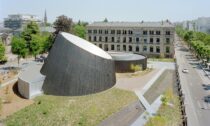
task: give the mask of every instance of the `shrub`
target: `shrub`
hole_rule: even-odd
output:
[[[142,70],[142,67],[140,65],[136,65],[132,64],[131,65],[130,69],[135,72],[138,71]]]

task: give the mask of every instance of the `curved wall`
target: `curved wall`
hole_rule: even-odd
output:
[[[60,95],[64,96],[73,95],[71,96],[84,95],[99,92],[107,89],[112,87],[116,82],[114,61],[112,59],[110,55],[105,52],[101,49],[89,42],[73,35],[66,33],[62,32],[57,35],[56,39],[42,68],[40,72],[46,76],[43,86],[43,90],[45,94]]]

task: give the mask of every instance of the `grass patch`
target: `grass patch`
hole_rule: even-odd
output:
[[[162,94],[175,83],[175,71],[173,70],[165,70],[160,76],[154,83],[147,92],[145,92],[144,96],[151,105],[155,100],[157,98]]]
[[[56,96],[46,95],[40,96],[35,99],[35,103],[21,110],[4,120],[5,124],[9,126],[15,125],[16,126],[62,126],[66,125],[73,126],[94,126],[98,124],[103,120],[112,114],[118,111],[124,107],[138,99],[134,93],[129,91],[120,90],[120,89],[113,88],[106,91],[99,93],[91,95],[83,96],[68,97],[62,96]]]
[[[162,104],[160,108],[157,113],[157,115],[149,119],[149,120],[145,126],[180,126],[181,122],[182,122],[181,115],[180,105],[179,98],[176,94],[177,93],[172,91],[174,90],[171,88],[169,88],[164,94],[164,100],[165,98],[167,102],[166,104]]]
[[[173,58],[148,58],[148,61],[153,61],[166,62],[175,62],[175,59]]]

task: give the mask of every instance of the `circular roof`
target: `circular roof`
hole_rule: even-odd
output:
[[[120,52],[108,52],[112,57],[115,61],[132,61],[145,59],[146,57],[142,55],[130,53]]]

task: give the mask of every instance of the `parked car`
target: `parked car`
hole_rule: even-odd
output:
[[[204,100],[205,102],[210,103],[210,95],[206,96],[205,95]]]
[[[189,70],[187,69],[183,69],[182,72],[185,73],[189,73]]]

